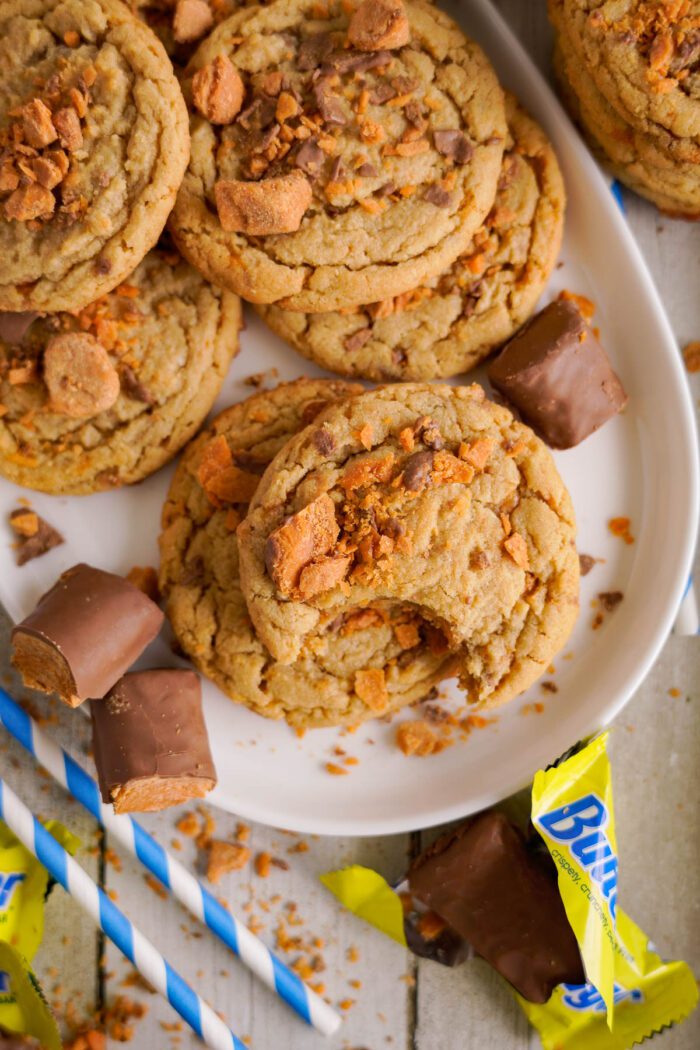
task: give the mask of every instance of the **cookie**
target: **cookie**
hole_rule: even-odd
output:
[[[561,97],[572,117],[580,127],[593,151],[619,181],[652,202],[663,212],[671,216],[693,220],[700,218],[700,166],[688,162],[674,161],[670,154],[659,147],[658,140],[626,123],[598,90],[595,83],[580,62],[572,60],[566,32],[562,30],[554,50],[553,63]]]
[[[240,300],[230,293],[214,288],[175,253],[153,250],[126,283],[81,311],[37,317],[30,314],[19,328],[11,330],[20,315],[0,314],[0,473],[17,484],[51,493],[84,494],[142,480],[172,458],[196,431],[211,408],[237,349],[241,319]]]
[[[271,306],[258,306],[256,310],[273,330],[309,359],[334,372],[379,381],[388,379],[419,380],[447,377],[468,371],[513,335],[531,315],[555,265],[563,232],[565,191],[557,159],[542,129],[530,118],[511,95],[506,95],[506,111],[510,136],[506,146],[496,199],[489,215],[464,254],[459,256],[447,271],[409,293],[350,312],[304,314]]]
[[[115,288],[136,268],[162,231],[187,164],[189,145],[186,108],[169,59],[154,34],[116,0],[0,0],[0,259],[0,310],[78,310]]]
[[[129,6],[156,34],[161,41],[168,55],[176,66],[185,66],[187,62],[203,39],[210,33],[213,27],[231,15],[241,4],[236,0],[130,0]]]
[[[267,464],[292,436],[308,424],[331,401],[357,394],[363,388],[342,381],[301,379],[254,396],[224,411],[188,448],[179,464],[164,507],[159,584],[166,598],[169,618],[179,644],[198,669],[234,700],[269,718],[283,718],[296,727],[359,723],[377,712],[354,691],[355,676],[371,662],[385,667],[389,710],[424,697],[446,672],[446,655],[421,644],[411,617],[394,615],[380,605],[336,618],[290,666],[275,662],[255,635],[240,588],[236,528]],[[211,466],[217,455],[228,452],[234,469],[228,475],[238,487],[225,492]]]
[[[679,3],[675,0],[625,0],[621,3],[608,0],[551,0],[555,21],[564,26],[575,52],[603,96],[628,124],[659,141],[660,146],[678,161],[697,163],[700,159],[700,85],[697,74],[700,57],[700,0]]]
[[[567,639],[577,615],[579,571],[572,503],[546,446],[505,408],[486,400],[482,388],[400,384],[377,389],[330,408],[281,450],[267,469],[238,533],[242,590],[258,635],[276,659],[291,663],[338,615],[383,602],[389,609],[418,615],[422,630],[432,629],[455,657],[460,680],[470,702],[489,708],[513,698],[543,673]],[[368,660],[355,688],[373,698],[379,712],[386,693],[384,670]]]
[[[366,0],[353,11],[336,0],[325,6],[310,0],[278,0],[268,6],[241,10],[219,26],[197,51],[183,86],[191,106],[192,158],[169,222],[182,253],[208,277],[251,301],[314,312],[340,309],[403,294],[446,268],[467,246],[493,204],[506,135],[503,96],[493,71],[480,49],[444,14],[422,0]]]

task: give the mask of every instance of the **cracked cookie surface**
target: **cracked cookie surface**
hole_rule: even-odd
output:
[[[0,310],[78,310],[113,288],[135,268],[160,235],[187,164],[189,145],[186,108],[169,60],[156,36],[116,0],[0,0],[0,258]]]
[[[60,313],[36,318],[24,332],[0,341],[0,472],[15,483],[48,492],[84,494],[139,481],[167,462],[192,437],[212,406],[237,349],[241,318],[240,299],[211,285],[174,252],[152,250],[127,282],[78,313]]]
[[[420,0],[404,5],[410,28],[410,43],[390,50],[362,50],[345,46],[351,16],[336,2],[321,10],[312,0],[280,0],[266,7],[242,10],[220,25],[197,51],[188,70],[195,75],[182,86],[192,106],[192,157],[170,221],[180,249],[202,272],[254,302],[279,302],[282,307],[317,312],[365,303],[400,294],[446,268],[468,244],[493,203],[506,134],[503,95],[486,57],[445,14]],[[246,93],[240,108],[229,106],[239,79]]]
[[[700,0],[550,0],[550,11],[553,22],[565,28],[572,47],[603,96],[625,121],[658,141],[676,160],[693,163],[700,161]]]
[[[370,391],[322,413],[308,429],[289,442],[268,467],[238,533],[242,587],[258,635],[277,659],[292,663],[307,642],[339,615],[379,602],[412,611],[442,636],[446,648],[455,656],[461,684],[471,703],[494,707],[523,691],[544,671],[568,637],[577,615],[579,570],[572,503],[545,445],[504,408],[487,401],[481,388],[401,384]]]
[[[595,82],[580,62],[572,59],[566,29],[562,27],[554,50],[553,63],[561,97],[570,113],[583,132],[590,146],[617,179],[673,217],[696,219],[700,217],[700,165],[676,159],[660,143],[658,137],[653,137],[627,123],[598,90]]]
[[[380,381],[391,379],[415,380],[447,377],[470,370],[512,335],[530,316],[557,260],[563,230],[565,193],[557,158],[541,128],[510,95],[505,95],[509,133],[495,201],[487,219],[468,248],[446,271],[410,293],[349,312],[310,314],[283,310],[273,305],[256,307],[264,321],[303,355],[323,367],[342,374]]]
[[[167,600],[168,615],[178,642],[195,666],[234,700],[269,718],[283,718],[296,727],[358,723],[377,714],[368,688],[363,699],[355,690],[356,679],[371,662],[385,669],[382,713],[424,697],[447,672],[445,653],[434,653],[420,638],[415,617],[395,615],[377,602],[374,608],[337,618],[308,645],[294,664],[280,664],[272,658],[255,634],[240,586],[236,528],[266,466],[289,439],[306,426],[331,401],[356,395],[362,388],[344,381],[301,379],[256,395],[224,411],[186,450],[171,485],[162,516],[160,587]]]

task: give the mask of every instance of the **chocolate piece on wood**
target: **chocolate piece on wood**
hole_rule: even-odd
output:
[[[64,572],[53,587],[41,598],[33,612],[12,631],[13,663],[21,673],[25,685],[50,693],[55,691],[69,706],[76,707],[86,699],[103,697],[130,667],[159,632],[164,616],[157,605],[124,578],[81,563]]]
[[[103,801],[113,803],[116,813],[158,811],[191,799],[204,797],[216,784],[216,774],[210,751],[207,731],[203,716],[199,678],[193,671],[182,669],[158,669],[127,674],[116,683],[103,700],[95,700],[90,704],[93,728],[93,749]]]
[[[567,918],[558,888],[556,868],[550,857],[541,850],[529,847],[522,832],[500,812],[490,809],[439,839],[412,864],[408,876],[411,894],[436,913],[528,1001],[545,1003],[559,983],[583,984],[586,980],[577,942]]]
[[[627,405],[628,398],[603,348],[574,301],[560,300],[552,303],[539,313],[509,342],[491,365],[488,372],[491,383],[521,414],[552,448],[565,449],[577,445]]]

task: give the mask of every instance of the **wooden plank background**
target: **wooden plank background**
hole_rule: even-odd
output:
[[[234,910],[251,917],[268,943],[274,943],[283,922],[283,936],[301,938],[301,947],[290,947],[288,958],[322,961],[312,980],[322,982],[331,1001],[344,1006],[345,1022],[338,1036],[328,1041],[308,1030],[173,901],[161,899],[145,882],[142,869],[101,842],[94,823],[57,788],[40,776],[19,749],[0,739],[0,769],[38,814],[61,817],[84,841],[80,861],[232,1025],[236,1032],[260,1050],[521,1050],[539,1046],[507,986],[479,960],[452,971],[416,960],[394,943],[339,910],[318,884],[318,873],[351,861],[376,867],[391,879],[403,871],[410,856],[435,832],[373,839],[301,838],[259,826],[251,828],[252,851],[266,851],[289,867],[272,867],[269,879],[238,872],[226,877],[218,889]],[[700,651],[697,638],[671,637],[651,675],[616,723],[612,741],[623,905],[667,956],[683,958],[700,971],[700,829],[697,822],[700,716],[698,710]],[[147,1014],[132,1024],[134,1050],[187,1050],[202,1045],[178,1024],[166,1002],[129,983],[129,967],[59,888],[48,903],[46,936],[37,961],[37,971],[63,1016],[82,1016],[123,994],[146,1004]],[[663,218],[641,200],[625,194],[627,216],[659,288],[680,344],[700,337],[700,228]],[[543,0],[497,0],[497,4],[540,66],[547,70],[550,41]],[[185,863],[202,868],[194,841],[176,830],[173,812],[143,820],[166,847],[178,839]],[[78,757],[87,755],[87,722],[59,709],[51,732]],[[695,1050],[700,1044],[700,1011],[687,1023],[656,1038],[661,1050]],[[0,615],[0,676],[16,696],[23,694],[8,665],[8,620]],[[233,838],[237,820],[216,812],[216,837]],[[109,1038],[110,1050],[120,1044]]]

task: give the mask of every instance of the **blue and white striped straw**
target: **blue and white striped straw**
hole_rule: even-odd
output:
[[[0,687],[0,724],[65,788],[195,916],[217,935],[241,960],[244,964],[308,1023],[325,1035],[333,1034],[341,1024],[341,1018],[321,997],[314,992],[240,921],[230,914],[216,898],[178,861],[171,855],[131,816],[114,814],[112,807],[102,802],[97,783],[64,751],[49,739],[36,722]]]
[[[5,782],[0,779],[0,817],[29,851],[39,860],[53,877],[93,918],[103,931],[117,946],[149,983],[160,992],[200,1038],[213,1050],[246,1050],[244,1045],[208,1005],[169,964],[150,941],[141,933],[77,863],[64,848],[43,826]]]

